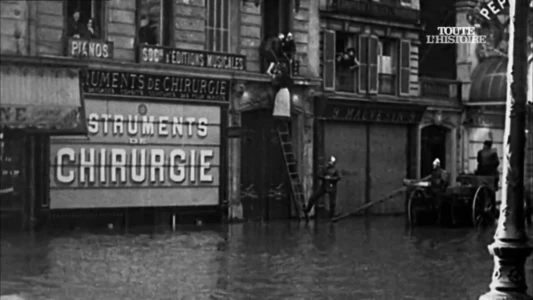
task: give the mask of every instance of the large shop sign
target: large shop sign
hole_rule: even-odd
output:
[[[68,40],[67,55],[73,57],[77,58],[100,59],[112,59],[114,51],[114,44],[111,42],[98,40],[88,39],[69,38]]]
[[[86,103],[88,114],[88,132],[89,140],[70,140],[54,141],[51,152],[51,188],[53,197],[52,206],[56,208],[67,208],[96,207],[124,206],[211,205],[217,204],[218,194],[220,154],[220,106],[200,106],[180,104],[144,103],[130,101],[92,100],[88,99]],[[108,195],[114,202],[109,204],[108,199],[94,199],[101,195]]]
[[[230,85],[229,80],[180,76],[171,76],[137,73],[96,70],[88,70],[83,81],[83,89],[85,93],[95,94],[149,97],[191,100],[220,101],[229,101]]]
[[[157,46],[143,45],[139,47],[139,59],[141,63],[156,64],[165,64],[211,68],[228,70],[245,71],[246,69],[246,57],[243,55],[192,50],[163,47]]]

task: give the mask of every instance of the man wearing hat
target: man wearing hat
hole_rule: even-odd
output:
[[[335,215],[336,203],[337,183],[341,178],[339,173],[335,166],[336,164],[336,160],[334,156],[331,156],[325,168],[319,172],[318,177],[321,181],[321,184],[318,190],[311,196],[305,209],[308,214],[315,204],[318,199],[326,194],[330,195],[329,196],[329,201],[330,207],[329,214],[332,219]]]
[[[442,207],[444,198],[442,196],[449,184],[448,174],[441,166],[440,158],[436,158],[433,162],[433,170],[430,176],[430,180],[431,186],[430,190],[434,199],[436,199],[439,206]],[[438,217],[439,219],[439,223],[442,223],[444,221],[440,213]],[[439,212],[443,212],[443,209],[439,209]]]
[[[498,169],[500,163],[498,155],[496,150],[492,148],[492,144],[493,144],[491,140],[485,140],[484,144],[483,149],[479,150],[477,154],[477,161],[478,165],[476,175],[485,176],[493,176],[495,177],[494,181],[495,189],[498,189],[499,180],[499,176]]]

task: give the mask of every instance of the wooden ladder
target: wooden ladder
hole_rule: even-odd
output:
[[[284,157],[285,162],[288,174],[291,182],[292,198],[294,202],[298,215],[299,221],[303,218],[308,218],[307,214],[305,211],[305,198],[303,192],[303,188],[298,172],[296,159],[290,133],[289,131],[288,122],[283,122],[283,124],[278,125],[277,128],[279,136],[280,143]]]

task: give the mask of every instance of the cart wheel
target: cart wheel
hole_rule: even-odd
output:
[[[494,222],[496,214],[496,208],[494,196],[494,193],[491,189],[484,185],[481,185],[476,191],[473,198],[472,207],[472,225],[477,226],[483,224],[491,224]]]
[[[420,207],[424,204],[426,197],[423,191],[419,189],[418,189],[414,191],[413,191],[410,196],[408,202],[408,206],[407,211],[409,224],[413,225],[417,225],[420,223],[418,217],[420,209]]]

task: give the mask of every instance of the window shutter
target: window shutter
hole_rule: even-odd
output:
[[[323,52],[323,80],[324,90],[332,91],[335,90],[335,55],[336,51],[335,46],[336,46],[335,35],[335,31],[327,30],[324,31]]]
[[[399,84],[399,91],[400,95],[404,96],[409,95],[410,91],[410,42],[406,40],[402,40],[400,44],[400,61]]]
[[[369,36],[360,35],[359,38],[359,62],[360,64],[358,72],[359,82],[359,93],[368,93],[368,54]]]
[[[379,41],[377,37],[371,36],[368,43],[369,47],[368,54],[369,54],[368,63],[368,92],[371,94],[376,94],[378,91],[378,53],[379,55],[378,47]]]

